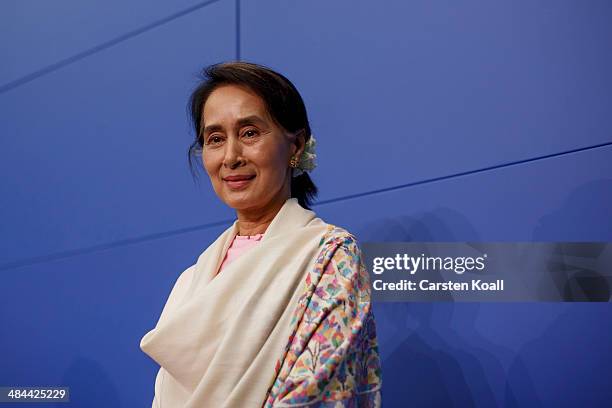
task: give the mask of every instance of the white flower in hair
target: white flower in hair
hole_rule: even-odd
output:
[[[293,168],[293,177],[299,176],[306,171],[311,172],[316,166],[316,158],[315,149],[316,141],[313,135],[311,133],[309,141],[305,145],[304,151],[300,157],[297,168]]]

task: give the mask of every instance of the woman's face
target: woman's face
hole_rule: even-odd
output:
[[[288,134],[272,120],[262,99],[248,88],[235,85],[222,85],[214,90],[209,96],[203,108],[202,129],[203,146],[202,155],[203,163],[216,193],[228,206],[237,210],[251,210],[262,209],[282,203],[290,196],[290,180],[291,174],[289,163],[292,154],[301,154],[303,143],[300,149],[292,142],[296,135]]]

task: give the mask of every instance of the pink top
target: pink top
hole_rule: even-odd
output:
[[[259,243],[263,237],[263,234],[255,234],[257,235],[248,236],[236,235],[234,238],[227,251],[223,261],[217,273],[217,275],[229,264],[240,256]],[[327,264],[326,273],[334,273],[333,269],[334,265],[333,260]]]
[[[227,251],[223,261],[219,269],[218,274],[223,270],[223,268],[236,259],[241,255],[259,243],[263,237],[263,233],[250,236],[246,235],[236,235],[233,240]]]

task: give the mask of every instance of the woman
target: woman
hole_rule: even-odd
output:
[[[215,192],[223,202],[236,211],[237,219],[177,279],[155,328],[142,338],[140,348],[161,366],[156,378],[153,407],[173,408],[178,407],[380,407],[381,372],[374,321],[370,300],[369,278],[356,239],[344,229],[325,223],[308,207],[317,190],[307,172],[314,168],[314,143],[302,97],[287,78],[263,66],[244,62],[215,64],[205,70],[204,80],[191,95],[190,106],[196,138],[189,151],[190,159],[196,151],[200,155]]]

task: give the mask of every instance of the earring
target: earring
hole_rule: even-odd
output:
[[[297,168],[298,164],[298,160],[297,157],[293,156],[290,161],[290,167],[295,168]]]

